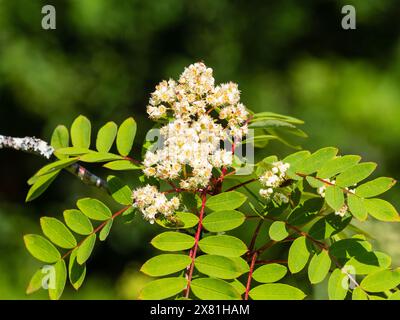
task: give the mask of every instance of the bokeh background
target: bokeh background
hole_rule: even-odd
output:
[[[53,127],[61,123],[69,125],[77,115],[84,114],[92,120],[95,129],[110,119],[119,122],[129,116],[134,116],[140,126],[135,148],[137,152],[146,131],[151,125],[145,114],[146,102],[156,83],[164,78],[177,77],[186,65],[201,60],[213,69],[217,82],[232,81],[240,83],[243,103],[255,111],[273,111],[291,115],[307,121],[302,127],[310,136],[302,142],[303,147],[312,150],[325,146],[338,146],[342,152],[360,154],[366,160],[380,163],[376,175],[386,175],[400,178],[400,7],[397,0],[310,0],[254,1],[200,0],[185,1],[179,0],[67,0],[63,1],[15,0],[0,0],[0,134],[18,136],[33,135],[49,141]],[[27,298],[25,289],[30,277],[39,265],[24,249],[22,235],[39,231],[39,217],[45,215],[60,217],[64,209],[72,208],[77,199],[84,196],[97,196],[98,191],[85,186],[67,173],[58,178],[45,195],[32,203],[26,204],[24,200],[28,188],[26,181],[45,161],[32,155],[18,153],[10,150],[0,150],[0,299],[46,298],[45,292]],[[107,242],[97,246],[88,266],[89,272],[84,286],[76,293],[69,286],[63,297],[69,299],[136,299],[139,290],[148,279],[138,272],[140,265],[153,253],[149,241],[157,229],[136,218],[131,224],[116,223]],[[373,245],[391,254],[395,265],[400,265],[400,226],[386,223],[367,222],[363,225],[377,240]],[[357,30],[341,29],[341,7],[352,3],[357,9]],[[41,29],[41,7],[46,4],[54,4],[57,14],[57,30]],[[284,155],[292,151],[285,147],[273,145],[262,152]],[[385,196],[400,208],[399,186]],[[323,289],[316,289],[313,297],[320,299],[327,297]],[[137,178],[128,174],[126,178],[134,185]]]

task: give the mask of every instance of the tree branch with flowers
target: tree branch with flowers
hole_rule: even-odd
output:
[[[42,217],[40,221],[43,235],[31,234],[24,236],[26,248],[37,260],[50,265],[55,273],[54,285],[48,288],[50,299],[59,299],[68,280],[75,289],[80,289],[86,274],[86,264],[98,240],[105,241],[117,217],[139,214],[151,224],[161,225],[165,230],[151,240],[151,244],[162,252],[144,263],[140,271],[156,279],[145,285],[140,294],[140,299],[303,299],[311,294],[312,286],[328,278],[326,289],[330,299],[399,299],[400,269],[392,267],[390,255],[372,249],[369,236],[354,224],[354,220],[363,221],[371,217],[386,222],[400,222],[399,214],[390,203],[378,197],[396,184],[393,178],[381,177],[365,182],[375,169],[377,164],[362,161],[357,155],[339,155],[335,147],[322,148],[312,153],[303,149],[280,159],[273,154],[253,164],[250,153],[242,151],[264,148],[271,139],[290,145],[283,134],[306,135],[297,127],[303,122],[295,118],[270,112],[253,113],[241,103],[238,85],[231,82],[218,85],[214,84],[213,71],[202,63],[195,63],[185,69],[178,80],[162,81],[151,95],[147,109],[148,117],[156,123],[143,145],[143,160],[138,155],[130,156],[138,124],[130,117],[119,126],[110,121],[97,132],[95,148],[91,149],[91,123],[85,116],[79,116],[69,129],[61,124],[54,130],[50,146],[43,141],[33,138],[20,139],[0,136],[0,148],[10,148],[36,153],[52,160],[31,178],[27,201],[33,200],[41,195],[62,170],[67,170],[88,184],[105,190],[104,197],[110,196],[121,208],[114,214],[100,199],[84,198],[77,201],[76,208],[63,211],[63,221],[53,217]],[[126,169],[135,173],[142,185],[133,190],[116,175]],[[85,170],[84,163],[97,163],[114,172],[104,179]],[[26,292],[32,293],[42,288],[45,275],[40,267],[34,274]],[[298,277],[307,277],[310,285],[296,285]]]

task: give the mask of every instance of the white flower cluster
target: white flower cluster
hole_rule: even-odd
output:
[[[171,198],[173,199],[168,200],[165,194],[159,192],[155,186],[147,185],[147,186],[134,190],[132,196],[134,200],[134,207],[138,208],[142,213],[144,218],[150,221],[151,224],[153,224],[155,219],[158,214],[162,214],[166,217],[173,215],[174,211],[178,209],[180,205],[180,200],[176,197]]]
[[[262,197],[266,198],[270,198],[273,193],[273,200],[287,203],[289,200],[286,195],[279,192],[275,192],[274,188],[278,187],[285,181],[286,177],[286,173],[290,166],[290,163],[284,163],[280,161],[272,163],[272,169],[267,171],[262,174],[259,179],[262,185],[267,188],[263,189],[260,189],[259,193]]]
[[[145,167],[144,172],[147,176],[171,180],[179,178],[181,188],[194,190],[208,185],[214,168],[228,167],[232,165],[233,158],[231,150],[220,149],[221,143],[231,135],[238,141],[248,130],[246,122],[248,114],[245,108],[240,102],[240,92],[236,84],[230,83],[214,86],[214,81],[212,69],[207,67],[202,63],[195,63],[186,68],[177,82],[173,80],[163,81],[158,85],[152,94],[147,109],[150,118],[159,119],[168,115],[172,116],[173,120],[159,130],[163,140],[163,147],[154,152],[148,151],[143,162]],[[219,119],[214,118],[209,114],[216,107],[219,111]]]

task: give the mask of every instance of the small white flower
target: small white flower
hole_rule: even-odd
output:
[[[340,210],[335,212],[335,214],[340,216],[343,217],[344,217],[344,216],[348,210],[348,207],[345,203],[340,209]]]

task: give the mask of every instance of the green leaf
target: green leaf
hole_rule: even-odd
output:
[[[68,227],[73,231],[81,235],[88,235],[92,233],[93,232],[93,228],[92,224],[88,218],[81,211],[74,209],[70,210],[65,210],[63,214],[64,215],[64,219]]]
[[[109,162],[103,165],[103,167],[104,167],[111,170],[117,171],[134,170],[138,170],[142,168],[142,167],[137,165],[133,163],[129,160],[118,160],[110,162]]]
[[[301,163],[307,158],[311,155],[309,151],[305,150],[301,150],[303,151],[299,151],[288,156],[283,159],[282,162],[287,163],[289,163],[291,167],[294,166],[295,166]]]
[[[85,198],[78,200],[77,205],[80,210],[89,218],[93,220],[97,220],[102,221],[107,220],[112,217],[112,214],[110,210],[105,204],[100,201],[96,199],[90,198]]]
[[[367,198],[376,196],[381,194],[393,187],[396,182],[394,179],[386,177],[381,177],[365,183],[356,188],[356,195],[360,197]]]
[[[184,269],[193,261],[189,256],[181,254],[162,254],[157,256],[156,256],[145,262],[140,271],[150,276],[156,277],[161,276],[169,275],[170,274],[175,273]]]
[[[276,119],[281,120],[294,124],[302,124],[305,122],[301,120],[293,117],[279,114],[271,112],[261,112],[259,113],[255,113],[252,120],[253,122],[266,119]]]
[[[81,286],[82,285],[86,275],[86,265],[84,264],[80,265],[77,261],[77,249],[76,249],[72,251],[72,252],[69,259],[69,278],[71,285],[75,288],[73,289],[78,290]]]
[[[331,261],[328,253],[326,250],[322,250],[319,254],[315,254],[312,258],[309,265],[308,272],[308,276],[311,283],[311,284],[315,284],[323,281],[324,279],[328,273],[331,265]]]
[[[313,238],[321,240],[326,239],[338,233],[347,227],[352,220],[351,216],[342,217],[333,213],[330,214],[320,219],[310,228],[309,233]]]
[[[199,241],[199,246],[202,251],[209,254],[214,254],[229,257],[238,257],[244,254],[247,250],[247,246],[243,242],[243,241],[235,237],[226,235],[218,235],[206,237]]]
[[[246,144],[250,143],[254,144],[256,143],[269,142],[267,141],[278,139],[276,136],[272,135],[257,135],[240,142],[240,144]]]
[[[199,221],[199,218],[195,215],[189,212],[175,212],[174,218],[175,218],[173,222],[164,218],[157,218],[156,220],[157,224],[158,224],[166,228],[173,229],[186,229],[191,228],[197,225]]]
[[[118,151],[122,156],[128,156],[132,148],[134,139],[136,134],[137,126],[135,121],[132,117],[125,120],[118,129],[117,140],[116,142]]]
[[[245,293],[246,289],[246,288],[239,280],[235,279],[232,281],[228,283],[233,286],[240,295],[243,295]]]
[[[368,253],[370,244],[366,241],[362,239],[356,238],[352,238],[348,239],[343,239],[335,242],[331,245],[330,250],[331,255],[337,258],[344,259],[348,259],[355,256],[361,256]]]
[[[198,298],[202,300],[240,300],[241,296],[233,286],[225,281],[220,279],[208,278],[197,278],[192,281],[191,286],[194,295]]]
[[[317,173],[317,177],[325,179],[331,178],[336,175],[343,172],[349,168],[357,164],[361,159],[361,157],[356,155],[347,155],[343,156],[339,156],[326,162]]]
[[[40,220],[41,227],[44,234],[47,238],[55,244],[62,248],[69,249],[74,248],[77,244],[76,240],[72,233],[69,230],[62,222],[55,218],[49,217],[42,217]]]
[[[38,171],[36,173],[33,177],[28,180],[28,184],[31,185],[35,183],[39,178],[40,177],[57,170],[63,169],[69,166],[74,163],[78,162],[79,158],[66,158],[68,159],[64,159],[58,160],[47,165],[43,167]]]
[[[352,300],[368,300],[368,295],[359,287],[357,287],[353,289],[352,298]]]
[[[82,265],[83,264],[88,260],[93,250],[96,240],[97,237],[95,233],[93,233],[86,238],[78,248],[77,251],[77,262]]]
[[[307,247],[306,239],[303,235],[302,237],[297,238],[292,244],[289,250],[288,259],[288,266],[291,273],[298,273],[304,268],[308,261],[310,254]]]
[[[182,277],[170,277],[172,278],[167,278],[155,280],[145,285],[145,287],[140,291],[139,299],[144,300],[158,300],[165,299],[178,294],[184,290],[187,284],[187,280]]]
[[[284,239],[289,235],[286,229],[286,227],[285,222],[281,221],[276,221],[272,223],[269,229],[269,235],[272,240],[276,241],[280,241]]]
[[[306,179],[306,180],[309,184],[311,187],[315,188],[319,188],[325,185],[321,180],[318,180],[318,179],[311,176],[307,176]]]
[[[365,252],[356,256],[352,257],[346,264],[346,266],[350,266],[355,269],[357,275],[369,274],[380,270],[389,268],[391,264],[391,257],[381,252],[377,251],[375,252]]]
[[[85,117],[81,115],[75,119],[71,127],[71,137],[72,143],[74,147],[85,148],[89,149],[91,140],[91,124],[89,120]]]
[[[232,210],[223,210],[221,211],[217,211],[210,214],[205,217],[203,221],[203,225],[208,231],[213,232],[218,232],[231,230],[236,228],[240,226],[245,220],[244,214],[238,211]]]
[[[286,173],[287,176],[292,179],[297,180],[301,180],[302,178],[297,175],[296,176],[297,168],[300,167],[304,160],[310,156],[310,152],[305,150],[301,151],[297,152],[286,157],[282,160],[282,162],[291,164],[290,165],[290,166]]]
[[[324,199],[319,197],[315,198],[309,199],[298,205],[293,211],[290,215],[288,219],[288,224],[296,226],[306,224],[314,219],[321,209],[324,203]]]
[[[338,149],[336,148],[331,147],[327,147],[318,150],[305,159],[297,169],[300,173],[305,174],[311,174],[322,168],[321,167],[328,161],[332,159],[337,155]]]
[[[32,256],[41,261],[48,263],[54,263],[59,260],[61,256],[59,252],[53,244],[43,237],[39,235],[32,234],[24,235],[24,242],[27,249],[31,254]]]
[[[43,269],[41,268],[35,272],[30,281],[26,290],[26,294],[31,294],[39,290],[43,287],[43,278],[45,275],[42,271]]]
[[[183,233],[169,231],[160,234],[155,237],[151,242],[154,247],[160,250],[167,251],[179,251],[189,249],[193,247],[195,240],[193,237]]]
[[[332,300],[344,300],[347,294],[348,288],[348,278],[346,274],[344,273],[339,269],[335,269],[332,273],[329,279],[328,286],[328,291],[329,299]]]
[[[123,159],[121,156],[110,153],[90,152],[79,157],[79,159],[80,161],[90,163],[105,162]]]
[[[384,297],[380,296],[372,295],[368,295],[369,300],[386,300]]]
[[[106,124],[99,130],[96,141],[96,148],[99,152],[104,153],[105,153],[109,152],[113,144],[117,134],[118,126],[113,122],[109,122]]]
[[[218,211],[222,209],[225,210],[233,210],[241,206],[247,199],[247,197],[243,194],[239,192],[235,191],[229,191],[231,192],[226,192],[210,197],[207,201],[206,206],[210,209],[216,211]]]
[[[250,297],[254,300],[300,300],[304,299],[306,295],[299,289],[290,285],[277,283],[267,284],[260,285],[252,289],[249,293]]]
[[[364,163],[358,164],[351,167],[339,175],[337,177],[336,181],[336,185],[340,186],[341,187],[347,187],[352,186],[368,177],[375,169],[377,165],[374,163],[370,162],[366,162]]]
[[[111,175],[107,177],[107,181],[109,189],[110,189],[111,195],[115,201],[123,205],[130,205],[134,202],[133,201],[131,196],[132,192],[128,185],[125,184],[117,177]]]
[[[51,146],[55,149],[63,148],[67,148],[69,145],[69,133],[67,128],[63,125],[58,125],[53,132],[51,139]]]
[[[400,270],[399,268],[395,270],[384,270],[378,271],[368,275],[361,281],[360,286],[365,290],[369,292],[381,292],[392,289],[400,285]]]
[[[89,153],[94,151],[92,151],[86,148],[76,147],[68,147],[66,148],[61,148],[56,150],[55,153],[58,156],[77,156]]]
[[[361,198],[356,195],[349,193],[347,195],[347,203],[350,211],[355,218],[361,221],[365,221],[367,219],[368,215],[364,202],[364,199]]]
[[[111,228],[113,224],[113,219],[109,219],[101,230],[99,234],[99,240],[101,241],[105,241],[107,238],[110,232]]]
[[[226,279],[234,279],[249,271],[249,267],[246,261],[241,258],[230,258],[222,256],[216,255],[202,255],[197,257],[195,261],[195,266],[198,271],[209,276],[217,278]]]
[[[388,202],[384,200],[375,198],[371,198],[373,199],[364,199],[364,204],[367,211],[370,215],[379,220],[383,221],[392,222],[396,222],[400,221],[400,218],[398,213],[394,207]]]
[[[54,266],[54,277],[55,275],[54,283],[50,282],[48,290],[49,292],[49,296],[51,300],[58,300],[61,296],[64,290],[66,282],[67,276],[67,272],[65,262],[63,259],[57,262]],[[54,286],[51,285],[53,284]]]
[[[400,300],[400,291],[398,291],[396,292],[391,295],[390,296],[388,299],[389,300]]]
[[[292,124],[281,120],[275,119],[261,120],[261,119],[258,121],[250,123],[249,128],[260,128],[264,129],[269,128],[284,127],[293,128],[297,128]]]
[[[37,198],[46,191],[46,190],[54,180],[57,176],[61,170],[57,170],[39,177],[31,187],[29,190],[26,198],[26,202],[32,201],[33,200]]]
[[[287,269],[285,266],[275,263],[270,263],[272,264],[267,264],[260,267],[256,269],[253,273],[253,279],[259,282],[264,283],[270,283],[278,281],[282,279],[287,273]]]
[[[325,194],[325,199],[327,203],[330,207],[336,211],[338,211],[343,207],[344,203],[344,195],[342,189],[337,186],[333,186],[329,185],[326,189]]]

